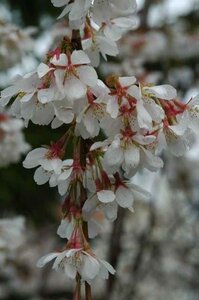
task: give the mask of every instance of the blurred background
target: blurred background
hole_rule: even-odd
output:
[[[107,282],[96,283],[94,299],[129,300],[199,300],[199,132],[193,147],[184,158],[174,158],[168,153],[163,153],[165,167],[157,174],[144,171],[136,176],[134,182],[138,183],[153,194],[150,203],[138,198],[135,202],[133,214],[121,209],[117,221],[113,224],[105,224],[103,233],[93,241],[93,246],[98,254],[106,259],[118,270],[116,275]],[[54,131],[50,128],[30,124],[17,139],[13,141],[12,128],[16,128],[15,124],[10,126],[7,134],[10,138],[2,145],[3,136],[1,122],[5,121],[3,116],[7,112],[0,112],[0,299],[21,300],[71,299],[72,282],[51,270],[50,266],[42,270],[36,268],[36,262],[43,254],[62,248],[65,242],[56,237],[56,230],[61,218],[60,199],[57,192],[46,184],[40,187],[33,180],[33,171],[22,168],[23,155],[28,149],[51,143],[61,135],[61,129]],[[99,72],[101,78],[113,73],[124,75],[135,75],[143,82],[151,82],[156,84],[169,83],[177,88],[179,100],[187,101],[199,92],[199,0],[137,0],[138,5],[139,23],[138,28],[124,36],[120,44],[120,55],[116,58],[110,58],[109,63],[101,62]],[[45,56],[67,32],[64,22],[55,21],[60,11],[51,5],[50,0],[36,0],[32,1],[18,0],[0,0],[0,89],[9,86],[14,76],[32,71]],[[22,137],[24,149],[18,149],[17,143]]]

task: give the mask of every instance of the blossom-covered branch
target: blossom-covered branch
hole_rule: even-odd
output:
[[[37,148],[29,152],[23,164],[27,168],[37,168],[34,175],[34,179],[39,186],[48,182],[51,187],[58,187],[59,194],[65,198],[62,205],[63,218],[57,232],[60,237],[69,239],[61,252],[53,252],[42,257],[37,266],[42,267],[47,263],[54,260],[53,268],[64,273],[72,279],[76,279],[76,287],[74,299],[81,300],[81,284],[85,282],[86,292],[86,300],[91,300],[91,291],[90,286],[97,277],[107,279],[110,273],[114,275],[115,271],[109,263],[97,257],[89,243],[89,239],[94,237],[103,229],[102,224],[103,218],[113,222],[117,217],[118,207],[127,208],[132,212],[134,200],[137,196],[149,198],[150,194],[140,187],[132,183],[131,178],[140,170],[145,168],[153,172],[163,167],[163,162],[159,155],[163,149],[168,149],[175,155],[182,155],[188,150],[192,142],[193,133],[198,127],[199,95],[184,104],[178,99],[176,90],[168,84],[155,86],[138,81],[134,76],[122,77],[118,75],[109,76],[105,82],[99,79],[95,68],[99,63],[101,54],[106,60],[106,55],[116,56],[118,52],[116,41],[120,39],[123,33],[135,26],[135,17],[136,1],[116,1],[88,0],[82,1],[52,0],[55,7],[64,7],[60,17],[67,17],[71,34],[65,36],[58,46],[46,55],[46,60],[40,64],[35,71],[24,76],[18,76],[12,85],[1,92],[1,105],[5,106],[11,101],[11,111],[18,118],[23,118],[27,127],[30,120],[35,124],[42,125],[50,125],[55,130],[62,125],[65,129],[65,134],[48,146]],[[72,145],[73,152],[71,158],[68,145]],[[106,138],[102,138],[101,131],[105,134]]]

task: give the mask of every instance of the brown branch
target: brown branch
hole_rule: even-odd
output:
[[[115,268],[117,268],[118,263],[120,255],[122,251],[121,239],[123,232],[124,223],[126,212],[126,210],[121,208],[119,208],[118,212],[118,216],[116,221],[114,222],[111,235],[109,250],[108,249],[109,254],[108,255],[110,264]],[[109,299],[113,289],[116,278],[115,276],[110,276],[109,280],[107,281],[106,298],[107,299]]]

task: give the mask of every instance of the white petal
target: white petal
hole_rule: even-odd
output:
[[[99,45],[99,49],[105,60],[106,58],[106,54],[112,56],[114,56],[118,55],[119,51],[117,45],[114,41],[110,41],[112,40],[105,38],[107,37],[99,36],[97,38],[97,42]]]
[[[96,237],[101,229],[100,223],[99,225],[97,222],[91,220],[89,221],[88,219],[87,223],[88,221],[88,234],[89,238],[93,239],[94,238]]]
[[[57,174],[59,174],[61,171],[62,164],[62,160],[58,158],[54,158],[50,159],[41,159],[40,162],[41,166],[45,169],[43,170],[49,171],[53,171]]]
[[[158,170],[159,169],[163,167],[163,163],[162,159],[156,156],[149,151],[149,150],[142,148],[141,157],[142,164],[145,165],[143,166],[153,172]],[[144,151],[144,156],[143,154]]]
[[[116,26],[126,29],[131,28],[132,31],[133,28],[132,27],[136,25],[137,22],[135,21],[137,21],[136,18],[118,17],[120,18],[115,18],[113,21]]]
[[[60,225],[57,230],[57,234],[62,238],[66,238],[68,239],[70,238],[75,226],[74,222],[70,221],[70,222],[67,220],[62,220]]]
[[[39,77],[40,78],[41,78],[46,75],[49,71],[54,69],[55,68],[51,68],[47,65],[43,63],[40,63],[40,64],[37,69],[37,73]]]
[[[148,112],[145,108],[142,102],[140,101],[138,101],[136,105],[137,113],[137,117],[139,126],[141,129],[145,129],[150,130],[152,127],[152,119]]]
[[[67,276],[72,279],[75,279],[77,272],[77,270],[75,266],[69,263],[66,263],[64,267],[64,271]]]
[[[105,163],[108,165],[112,166],[116,165],[120,165],[122,163],[123,159],[123,153],[120,147],[111,146],[114,144],[112,144],[108,149],[105,154],[104,159]]]
[[[113,202],[115,199],[115,195],[112,191],[108,190],[102,190],[98,192],[97,191],[97,195],[100,202],[105,203]]]
[[[136,168],[138,165],[140,161],[140,151],[138,147],[132,145],[131,147],[124,152],[125,164],[127,168],[125,168],[125,172],[126,171],[130,168]]]
[[[51,88],[40,89],[37,94],[39,102],[43,104],[50,102],[54,100],[54,94],[55,96],[54,88],[50,87]]]
[[[85,116],[84,120],[84,124],[91,137],[94,137],[98,135],[99,133],[100,128],[98,120],[92,115],[92,111],[88,111],[86,115]]]
[[[57,107],[55,105],[55,113],[57,118],[61,121],[66,124],[68,124],[72,122],[74,118],[74,113],[72,112],[72,108],[70,107],[63,107],[65,106]]]
[[[95,278],[99,271],[100,267],[100,266],[99,262],[95,258],[90,255],[86,254],[87,253],[83,251],[83,253],[85,253],[84,257],[84,261],[82,267],[78,269],[83,279],[91,279],[91,280]]]
[[[64,70],[61,70],[57,69],[57,71],[56,69],[54,73],[55,79],[55,80],[57,87],[60,91],[61,92],[64,94],[63,87],[64,89],[64,83],[63,85],[64,79],[65,74],[64,76],[65,73]]]
[[[153,143],[156,139],[156,137],[152,135],[144,136],[137,134],[133,137],[133,140],[142,145],[145,145]]]
[[[40,102],[36,104],[35,105],[35,110],[33,115],[31,119],[34,124],[44,125],[48,125],[52,120],[54,116],[54,111],[53,107],[51,103],[41,104]]]
[[[106,109],[109,114],[110,114],[112,118],[117,118],[119,111],[119,107],[118,102],[116,97],[112,97],[112,98],[108,100],[107,107],[107,109]]]
[[[58,184],[58,191],[61,196],[65,195],[68,189],[68,188],[70,181],[60,181]]]
[[[61,53],[58,58],[57,55],[54,55],[53,58],[52,57],[50,61],[53,65],[58,66],[67,66],[68,64],[68,59],[66,55],[67,54]]]
[[[11,97],[17,94],[20,90],[18,87],[14,86],[11,86],[1,91],[1,96],[2,98],[7,97]]]
[[[83,208],[83,212],[88,213],[89,213],[95,210],[97,206],[98,202],[98,201],[97,197],[91,197],[87,199],[84,204]]]
[[[49,262],[59,255],[61,253],[50,253],[40,258],[37,263],[37,267],[41,268],[42,267],[47,263]]]
[[[90,59],[89,58],[85,52],[81,50],[76,50],[72,52],[71,59],[72,64],[75,65],[88,64],[90,63]]]
[[[66,80],[64,88],[65,88],[65,92],[67,97],[68,97],[70,101],[70,99],[78,99],[86,95],[87,89],[84,83],[82,83],[79,79],[75,78],[71,78],[71,79]]]
[[[39,165],[39,160],[44,157],[48,150],[44,148],[38,148],[36,149],[35,149],[29,152],[26,157],[23,163],[23,166],[26,168],[33,168]]]
[[[7,105],[11,98],[11,96],[6,97],[0,98],[0,106],[4,107],[5,106]]]
[[[68,179],[71,174],[73,170],[73,168],[68,168],[67,170],[63,170],[65,171],[60,175],[59,176],[59,180],[64,180]]]
[[[68,4],[69,0],[51,0],[52,3],[54,7],[61,7]]]
[[[114,26],[109,25],[109,27],[107,24],[104,28],[104,32],[103,30],[105,36],[109,39],[113,41],[116,41],[120,39],[122,34],[122,30],[119,28],[113,25]]]
[[[25,103],[31,100],[33,96],[35,93],[36,92],[31,92],[33,93],[28,93],[23,96],[20,100],[21,103]]]
[[[130,183],[128,184],[127,182],[127,185],[132,191],[135,197],[139,199],[144,199],[147,200],[145,199],[149,200],[150,199],[152,195],[149,192],[137,185]]]
[[[108,145],[110,143],[108,142],[110,141],[106,140],[102,142],[96,142],[91,146],[90,151],[96,150],[97,149],[102,148]]]
[[[109,263],[105,261],[100,259],[100,274],[99,276],[104,279],[108,279],[109,275],[108,272],[114,275],[116,271],[115,270]]]
[[[117,217],[118,205],[116,201],[108,203],[106,205],[105,204],[103,208],[102,208],[105,215],[108,220],[112,222],[116,220]]]
[[[51,124],[51,128],[54,129],[59,128],[62,124],[63,126],[63,122],[61,121],[56,117],[55,117]]]
[[[35,182],[39,185],[46,184],[44,183],[48,182],[49,179],[51,174],[47,172],[41,167],[40,167],[38,168],[37,168],[34,174],[34,178]]]
[[[66,6],[62,12],[58,17],[57,19],[60,19],[70,12],[71,9],[73,5],[73,3],[70,3],[70,4]]]
[[[167,100],[175,99],[177,96],[177,94],[176,89],[169,85],[158,85],[160,86],[149,87],[151,88],[147,87],[145,89],[146,91],[155,95],[156,97]]]
[[[77,73],[81,81],[85,84],[91,87],[95,86],[97,83],[98,77],[96,72],[94,68],[90,66],[81,66],[77,69]]]
[[[63,167],[69,167],[70,165],[70,168],[73,164],[74,160],[72,159],[67,159],[63,161]]]
[[[123,186],[120,186],[116,191],[116,200],[119,205],[124,208],[132,207],[134,199],[133,196],[132,192],[127,188]]]
[[[122,86],[125,87],[135,84],[137,80],[135,76],[132,76],[128,77],[119,77],[119,81]]]

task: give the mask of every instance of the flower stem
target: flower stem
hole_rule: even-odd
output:
[[[91,290],[91,286],[86,282],[85,283],[85,300],[92,300]]]
[[[81,276],[78,274],[77,273],[76,280],[76,287],[75,292],[73,298],[73,300],[81,300]]]
[[[85,171],[86,165],[86,154],[87,147],[86,142],[82,139],[81,138],[80,151],[80,159],[82,167]],[[91,287],[86,281],[85,284],[85,300],[92,300]],[[88,226],[87,222],[84,222],[83,227],[83,232],[86,239],[88,242]],[[82,197],[83,202],[85,202],[87,198],[87,193],[82,183],[81,189]]]

